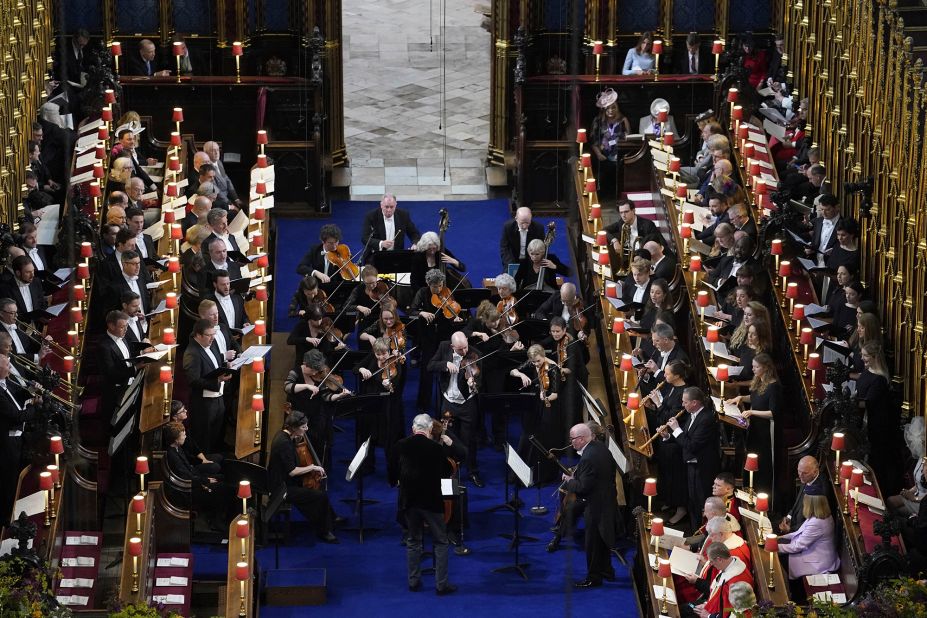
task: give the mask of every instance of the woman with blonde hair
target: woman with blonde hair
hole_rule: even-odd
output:
[[[802,513],[805,519],[798,530],[779,536],[778,553],[789,554],[788,571],[790,582],[792,590],[803,588],[801,580],[806,576],[834,572],[840,567],[840,561],[835,540],[835,524],[826,495],[820,495],[824,486],[812,483],[805,486],[802,502]],[[798,594],[803,597],[803,590]]]
[[[852,370],[854,374],[858,374],[862,372],[864,368],[861,356],[862,346],[868,343],[875,343],[881,347],[882,343],[882,336],[881,323],[877,314],[865,312],[857,314],[857,326],[853,334],[849,339],[848,343],[852,349]],[[857,375],[851,374],[851,378],[856,379]]]
[[[900,409],[891,396],[890,382],[891,377],[885,361],[881,345],[870,341],[861,347],[861,357],[864,367],[856,382],[856,396],[859,406],[865,410],[867,431],[870,448],[868,462],[879,479],[880,488],[884,495],[892,496],[901,490],[900,480],[903,469],[900,453],[903,449],[900,431]]]
[[[770,323],[770,318],[768,310],[763,304],[758,301],[750,301],[743,310],[743,318],[740,323],[731,336],[729,343],[729,349],[736,349],[745,343],[747,334],[747,329],[753,322],[755,318],[761,318],[768,326]]]
[[[757,355],[763,353],[772,354],[772,342],[770,326],[763,317],[756,315],[747,329],[747,333],[744,343],[731,351],[740,359],[740,365],[743,369],[737,380],[749,382],[753,379],[752,362]]]
[[[904,428],[904,437],[909,451],[916,460],[913,476],[915,482],[912,487],[901,490],[900,494],[888,497],[888,504],[891,510],[906,517],[917,514],[921,506],[921,502],[927,494],[927,483],[924,478],[925,464],[925,425],[923,416],[915,416]]]

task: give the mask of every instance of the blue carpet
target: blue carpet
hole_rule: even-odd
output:
[[[521,532],[539,540],[522,543],[520,561],[527,564],[528,581],[513,573],[493,573],[493,569],[514,563],[514,552],[509,551],[509,541],[497,535],[512,531],[513,515],[507,511],[487,512],[503,502],[505,470],[502,454],[486,447],[478,453],[486,488],[469,487],[469,527],[465,531],[465,544],[473,552],[467,556],[450,555],[450,580],[461,589],[448,597],[434,595],[434,575],[424,575],[422,593],[407,592],[405,548],[399,544],[401,532],[396,520],[396,491],[387,485],[384,452],[376,450],[376,473],[365,478],[365,497],[380,501],[364,508],[365,525],[382,528],[359,544],[356,532],[338,531],[341,545],[321,544],[296,511],[291,544],[280,548],[280,568],[325,567],[328,578],[328,603],[321,607],[261,607],[261,616],[275,618],[311,616],[418,616],[433,612],[442,616],[500,615],[531,618],[572,615],[626,617],[639,615],[628,570],[613,559],[618,580],[596,589],[576,591],[571,584],[585,576],[585,556],[582,550],[582,529],[574,540],[565,540],[561,550],[552,554],[545,552],[556,507],[556,486],[520,491],[523,502]],[[499,273],[498,241],[501,225],[510,217],[505,200],[473,202],[404,203],[422,232],[436,227],[438,207],[449,208],[452,223],[446,237],[448,246],[469,265],[471,281]],[[359,248],[360,220],[376,202],[335,203],[333,217],[327,220],[283,221],[278,227],[276,331],[289,329],[286,306],[299,280],[294,268],[307,248],[316,241],[318,230],[327,221],[340,225],[351,248]],[[356,485],[345,482],[346,461],[353,455],[353,422],[340,421],[345,432],[336,435],[328,494],[338,514],[350,515],[350,525],[357,525],[357,517],[341,499],[354,497]],[[225,572],[227,547],[195,545],[197,571]],[[418,370],[411,370],[403,393],[408,427],[415,409]],[[561,220],[553,251],[566,262],[570,258]],[[260,569],[274,569],[274,546],[258,550]],[[533,516],[529,509],[539,501],[550,510],[547,516]],[[509,427],[510,444],[517,444],[520,425],[514,420]]]
[[[469,268],[469,279],[476,285],[485,277],[493,277],[500,272],[501,265],[498,248],[502,225],[511,217],[506,199],[478,201],[402,202],[398,205],[409,212],[420,232],[437,231],[439,208],[448,209],[451,222],[445,238],[446,245]],[[300,258],[318,241],[318,233],[323,224],[332,223],[342,229],[343,241],[356,253],[364,245],[360,242],[363,217],[368,211],[378,207],[378,202],[351,201],[333,203],[331,218],[306,220],[282,219],[277,221],[275,288],[274,330],[290,332],[295,321],[287,317],[288,304],[299,283],[300,277],[295,270]],[[553,218],[557,223],[557,230],[551,250],[566,264],[570,258],[564,219]],[[538,217],[538,221],[545,224],[552,218]]]

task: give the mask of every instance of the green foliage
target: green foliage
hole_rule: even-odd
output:
[[[47,564],[41,563],[37,566],[16,557],[0,561],[0,616],[7,618],[68,618],[73,615],[70,609],[59,607],[52,590],[53,575]]]

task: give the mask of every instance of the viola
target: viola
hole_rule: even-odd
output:
[[[371,290],[371,288],[365,288],[365,291],[369,298],[375,302],[379,303],[384,298],[388,298],[390,289],[389,285],[384,281],[378,280]]]
[[[326,252],[326,257],[329,262],[339,268],[336,274],[340,274],[345,279],[356,279],[359,275],[360,268],[353,263],[350,248],[345,244],[338,244],[335,250]]]
[[[569,333],[565,333],[558,343],[557,347],[558,363],[561,367],[561,377],[562,381],[566,381],[567,377],[566,373],[563,370],[566,366],[568,359],[567,347],[572,343],[572,337]]]
[[[453,418],[450,411],[445,411],[440,421],[437,421],[432,424],[432,431],[431,438],[440,444],[442,435],[446,432],[452,422]],[[453,498],[444,498],[444,518],[445,524],[449,523],[453,512]],[[458,463],[451,457],[446,457],[452,469],[451,477],[456,477],[458,470]]]
[[[445,286],[436,294],[432,294],[431,300],[432,306],[442,312],[446,319],[451,319],[458,318],[462,307],[454,300],[451,290]]]
[[[541,390],[541,396],[544,402],[545,407],[550,408],[551,404],[550,400],[547,398],[546,393],[550,388],[550,377],[548,371],[548,365],[546,359],[536,369]]]
[[[508,325],[512,325],[518,321],[518,315],[515,309],[514,310],[515,301],[514,297],[510,297],[505,300],[500,300],[497,304],[497,310]]]
[[[333,319],[329,317],[325,317],[320,322],[320,328],[324,330],[324,339],[332,343],[340,343],[344,344],[344,333],[334,325]]]
[[[320,370],[310,370],[309,377],[316,385],[320,389],[326,389],[336,393],[344,390],[344,381],[342,377],[330,371],[327,366],[323,366]]]

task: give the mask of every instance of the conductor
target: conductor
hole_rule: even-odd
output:
[[[572,476],[563,475],[565,491],[575,493],[578,499],[586,502],[585,516],[586,520],[585,545],[587,568],[586,578],[573,584],[578,588],[600,587],[603,579],[613,580],[616,575],[610,559],[610,549],[616,545],[619,525],[617,509],[616,464],[605,444],[594,439],[591,429],[585,424],[576,424],[570,430],[571,445],[580,455],[580,461]]]
[[[444,506],[441,487],[442,479],[451,476],[451,467],[442,446],[431,438],[433,419],[427,414],[420,414],[414,417],[412,424],[413,434],[397,443],[389,456],[389,479],[392,486],[399,485],[399,508],[406,521],[408,533],[407,554],[408,587],[410,591],[417,592],[422,589],[420,566],[423,548],[423,527],[427,523],[434,542],[436,585],[436,594],[443,596],[455,592],[458,588],[448,582],[448,539],[444,517]]]

